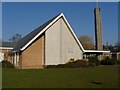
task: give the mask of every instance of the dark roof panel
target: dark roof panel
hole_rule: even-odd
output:
[[[45,23],[36,29],[34,30],[30,33],[18,41],[17,45],[14,47],[13,51],[21,51],[19,50],[23,47],[32,39],[40,32],[48,25],[57,17],[60,15],[60,14],[56,16]]]

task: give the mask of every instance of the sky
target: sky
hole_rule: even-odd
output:
[[[26,2],[4,2],[2,4],[2,37],[3,41],[9,41],[9,40],[14,34],[18,33],[22,35],[22,37],[23,37],[41,25],[47,21],[60,13],[64,13],[65,16],[73,29],[77,36],[78,37],[85,35],[89,36],[93,38],[93,41],[95,41],[94,16],[94,8],[96,7],[96,3],[94,2],[53,2],[31,2],[33,3],[28,2],[24,3]],[[102,26],[103,44],[106,44],[107,41],[110,44],[115,44],[118,40],[118,3],[116,2],[98,2],[99,6],[101,9]]]

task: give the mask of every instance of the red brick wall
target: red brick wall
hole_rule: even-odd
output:
[[[43,68],[44,62],[44,35],[41,36],[36,40],[26,49],[20,54],[20,62],[21,68],[25,69],[30,68]]]

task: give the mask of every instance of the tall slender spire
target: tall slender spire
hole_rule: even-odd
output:
[[[96,9],[95,7],[94,11],[95,25],[95,34],[96,48],[98,50],[103,50],[102,43],[102,26],[101,15],[100,8],[98,6],[98,1],[96,0]]]

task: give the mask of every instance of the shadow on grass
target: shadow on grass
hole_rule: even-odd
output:
[[[99,82],[92,82],[90,83],[96,84],[100,84],[101,85],[103,83]]]

